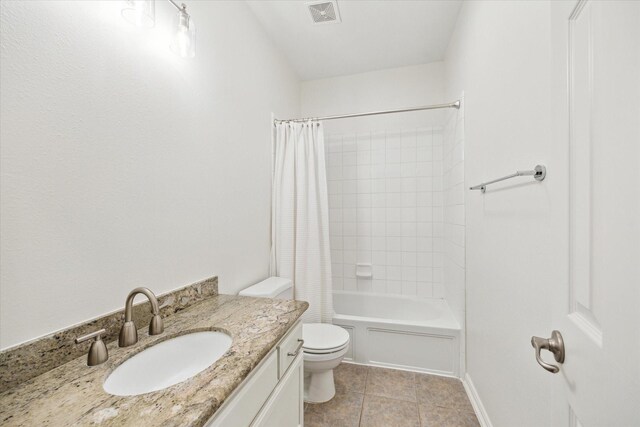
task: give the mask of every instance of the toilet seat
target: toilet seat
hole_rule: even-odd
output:
[[[341,346],[336,348],[328,349],[316,350],[318,349],[308,349],[303,347],[303,351],[306,355],[307,354],[328,355],[339,352],[348,347],[348,342]]]
[[[302,348],[305,353],[312,354],[327,354],[339,352],[346,348],[349,343],[349,335],[347,331],[340,327],[332,324],[310,323],[312,324],[303,324],[303,335],[304,343]]]
[[[341,350],[330,353],[315,353],[303,352],[305,367],[307,369],[313,369],[312,363],[318,363],[320,364],[328,362],[331,363],[336,360],[341,361],[348,351],[349,350],[348,346],[344,346]]]

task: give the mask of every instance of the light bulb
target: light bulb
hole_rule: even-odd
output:
[[[186,11],[186,7],[183,5],[182,9],[179,11],[174,20],[174,34],[171,43],[171,48],[173,52],[182,57],[187,58],[191,58],[195,56],[195,25],[192,18]]]
[[[121,13],[125,20],[139,27],[146,28],[152,28],[155,23],[155,0],[126,0],[126,6],[122,9]]]

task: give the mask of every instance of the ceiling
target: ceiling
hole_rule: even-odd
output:
[[[263,1],[247,2],[273,41],[283,52],[302,80],[307,80],[424,63],[442,60],[454,27],[462,0],[430,0],[416,1],[394,0],[337,0],[342,23],[320,24],[313,23],[306,1]]]

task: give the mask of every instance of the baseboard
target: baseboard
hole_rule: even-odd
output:
[[[493,427],[491,422],[474,385],[468,373],[467,373],[463,380],[463,384],[467,394],[475,412],[479,422],[482,427]]]

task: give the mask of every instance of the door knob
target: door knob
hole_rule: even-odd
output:
[[[565,350],[562,336],[559,331],[555,330],[552,333],[551,338],[547,339],[534,336],[531,339],[531,343],[535,350],[536,360],[543,368],[552,373],[557,373],[560,369],[558,365],[546,363],[541,357],[541,350],[544,349],[548,350],[554,355],[554,359],[560,364],[564,363],[565,355]]]

